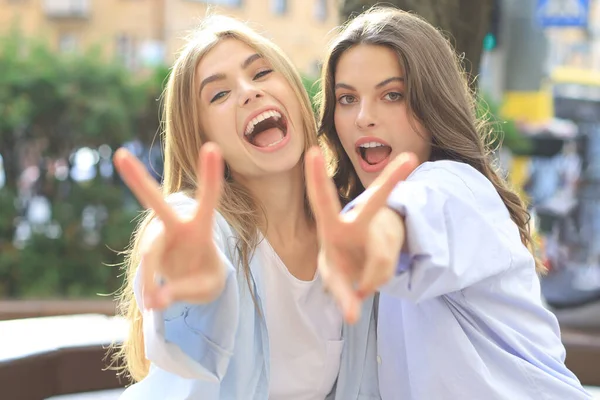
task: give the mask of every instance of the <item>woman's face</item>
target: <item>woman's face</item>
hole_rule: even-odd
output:
[[[238,175],[245,178],[254,178],[289,171],[298,164],[304,148],[304,136],[300,101],[296,96],[290,84],[280,72],[274,70],[267,60],[246,44],[236,39],[225,39],[208,52],[201,60],[196,68],[197,88],[200,98],[200,114],[201,128],[209,140],[219,145],[234,177]]]
[[[405,82],[406,76],[399,62],[397,54],[388,47],[373,45],[357,45],[345,51],[340,57],[335,70],[334,85],[336,103],[334,119],[337,134],[357,173],[364,187],[369,186],[391,159],[403,152],[412,152],[416,154],[420,162],[428,161],[431,149],[431,136],[413,116],[409,114],[405,98]]]

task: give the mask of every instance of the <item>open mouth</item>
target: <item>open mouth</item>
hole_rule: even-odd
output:
[[[245,128],[244,137],[248,142],[254,146],[261,148],[266,148],[274,146],[282,142],[287,134],[287,120],[281,113],[275,110],[269,110],[260,114],[251,120]]]
[[[375,166],[387,160],[390,155],[393,149],[389,146],[379,142],[372,141],[358,145],[356,149],[358,154],[365,163],[371,166]]]

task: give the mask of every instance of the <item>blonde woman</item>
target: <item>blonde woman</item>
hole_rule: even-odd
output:
[[[355,307],[362,296],[377,287],[360,276],[363,268],[374,263],[394,278],[382,288],[378,303],[377,338],[379,383],[382,400],[537,399],[590,399],[577,378],[564,364],[565,356],[557,320],[541,303],[538,273],[543,271],[530,251],[531,237],[528,228],[528,213],[517,196],[495,172],[475,114],[473,100],[459,62],[449,42],[434,27],[416,15],[389,8],[376,8],[355,18],[337,34],[325,59],[323,73],[323,99],[320,130],[333,154],[337,156],[335,181],[341,197],[350,202],[347,209],[363,205],[370,193],[359,194],[378,178],[395,156],[409,151],[419,165],[405,181],[399,183],[388,199],[388,208],[379,210],[365,231],[335,212],[340,203],[322,187],[327,181],[320,155],[307,155],[307,180],[323,242],[319,268],[329,288],[344,307]],[[376,243],[387,243],[387,251],[371,251]]]
[[[137,382],[126,390],[122,399],[325,399],[378,399],[371,309],[372,299],[366,302],[360,319],[353,327],[343,325],[343,315],[325,291],[320,275],[316,273],[318,248],[315,224],[305,195],[303,157],[305,150],[316,143],[316,126],[309,99],[292,64],[275,45],[241,23],[226,17],[207,17],[180,55],[172,69],[164,98],[165,171],[162,192],[134,157],[122,150],[115,155],[115,163],[122,177],[143,205],[150,210],[134,236],[122,306],[132,326],[121,352],[129,373]],[[377,185],[376,195],[358,215],[374,214],[398,179],[406,175],[406,167],[400,165]],[[356,321],[358,314],[346,317]]]

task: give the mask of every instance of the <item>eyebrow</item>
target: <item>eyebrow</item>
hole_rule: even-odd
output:
[[[254,54],[249,56],[241,65],[242,69],[246,69],[247,68],[255,61],[263,58],[263,56],[257,53]]]
[[[402,77],[390,77],[375,85],[375,88],[379,89],[383,87],[392,82],[404,82],[404,78]],[[334,88],[334,90],[341,89],[351,90],[356,91],[356,90],[353,86],[343,83],[337,83]]]
[[[204,87],[213,82],[214,82],[226,79],[226,75],[222,73],[217,73],[206,78],[201,82],[199,92],[201,94]],[[257,53],[255,53],[246,58],[241,65],[241,69],[246,69],[255,61],[263,58],[263,56]]]

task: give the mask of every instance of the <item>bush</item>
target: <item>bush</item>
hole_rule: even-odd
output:
[[[120,286],[121,279],[115,267],[122,259],[118,252],[127,246],[138,206],[115,174],[101,175],[83,182],[55,174],[56,160],[63,160],[71,165],[73,154],[77,149],[88,147],[95,151],[103,144],[114,150],[127,141],[136,140],[147,145],[151,142],[158,128],[158,100],[167,71],[164,67],[140,78],[116,63],[104,62],[95,50],[79,55],[54,54],[43,42],[27,41],[14,32],[0,41],[0,143],[6,176],[6,185],[0,189],[0,297],[83,297],[112,292]],[[24,224],[28,205],[36,194],[49,199],[53,220],[40,225]],[[40,176],[30,189],[18,184],[24,162],[40,171]],[[110,155],[104,154],[96,168],[111,168]],[[30,230],[23,241],[13,240]],[[27,154],[33,155],[33,161],[27,161]]]
[[[532,148],[532,144],[530,140],[521,134],[516,126],[514,121],[503,119],[500,115],[500,106],[487,96],[483,95],[477,99],[477,115],[479,118],[487,121],[490,136],[488,141],[492,148],[496,149],[501,146],[508,148],[512,152],[516,154],[527,154]]]

